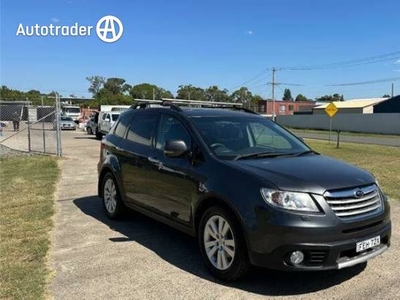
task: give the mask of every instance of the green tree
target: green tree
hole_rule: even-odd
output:
[[[243,104],[252,102],[253,98],[253,96],[251,92],[245,87],[241,87],[241,88],[233,92],[229,97],[232,102],[240,103],[244,103]]]
[[[115,95],[120,94],[122,94],[128,91],[131,87],[130,85],[125,83],[126,82],[125,79],[119,78],[108,78],[104,84],[104,86],[103,88],[109,91],[113,94]]]
[[[205,92],[203,88],[192,86],[194,85],[188,84],[190,85],[180,85],[178,91],[177,89],[177,94],[176,98],[179,99],[184,99],[195,100],[204,101],[205,99]]]
[[[171,92],[164,89],[153,84],[146,83],[142,83],[134,86],[130,89],[129,93],[132,97],[134,99],[154,99],[152,98],[159,100],[163,98],[173,98],[173,94]]]
[[[205,99],[206,101],[221,102],[229,102],[228,90],[224,89],[222,90],[217,87],[219,86],[211,86],[205,90]]]
[[[293,100],[290,89],[286,88],[284,91],[283,97],[282,100],[289,101],[293,101]]]
[[[307,97],[303,96],[305,95],[299,94],[298,94],[295,99],[295,101],[308,101]]]
[[[388,94],[385,94],[381,97],[384,98],[389,98],[392,97]]]
[[[344,96],[337,93],[336,93],[332,95],[326,95],[321,97],[317,97],[316,100],[316,101],[325,102],[340,101],[344,101]]]
[[[86,81],[87,79],[90,83],[90,87],[89,85],[88,91],[92,93],[93,96],[97,96],[96,95],[100,90],[103,86],[106,80],[106,78],[101,76],[89,76],[91,77],[86,77]]]

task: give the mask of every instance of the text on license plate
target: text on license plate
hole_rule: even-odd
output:
[[[356,245],[356,252],[360,252],[378,245],[380,244],[380,236],[377,236],[370,239],[360,242],[359,241]]]

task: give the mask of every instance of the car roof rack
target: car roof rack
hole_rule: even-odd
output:
[[[244,108],[242,103],[220,102],[210,101],[192,100],[180,99],[166,98],[162,98],[162,100],[140,99],[133,99],[138,102],[131,106],[132,109],[143,109],[155,107],[169,107],[177,111],[182,111],[181,106],[193,107],[204,108],[224,108],[238,110],[254,114],[259,114],[249,109]]]

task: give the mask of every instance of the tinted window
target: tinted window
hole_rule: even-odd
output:
[[[112,121],[116,121],[118,119],[119,115],[120,114],[112,114]]]
[[[129,118],[125,116],[126,117],[121,118],[119,122],[116,125],[114,132],[114,134],[120,137],[124,137],[125,135],[125,133],[129,124]]]
[[[175,117],[167,115],[163,115],[159,126],[156,143],[156,148],[163,150],[165,145],[166,141],[171,140],[183,140],[189,148],[191,145],[191,141],[190,136],[180,121],[175,118]]]
[[[252,154],[269,152],[276,153],[299,153],[310,149],[292,135],[275,123],[263,118],[231,117],[202,117],[200,118],[192,118],[192,120],[200,132],[204,140],[215,154],[219,157],[225,159],[232,159],[240,155]]]
[[[135,116],[132,121],[128,132],[127,139],[137,143],[150,146],[151,144],[151,138],[155,128],[157,121],[158,116],[155,114],[143,114]]]

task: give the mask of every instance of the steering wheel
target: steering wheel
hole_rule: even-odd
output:
[[[215,144],[211,144],[210,147],[214,149],[215,148],[221,147],[225,147],[225,145],[221,143],[213,143]]]

